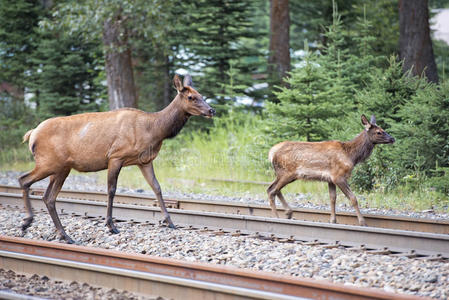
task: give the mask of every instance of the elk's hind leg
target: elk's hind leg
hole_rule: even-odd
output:
[[[54,223],[59,235],[59,238],[65,240],[68,244],[73,244],[74,242],[66,233],[62,225],[56,210],[56,198],[62,187],[64,182],[70,171],[70,169],[65,169],[50,177],[50,183],[44,195],[43,200],[46,205],[50,215]]]
[[[330,182],[328,184],[330,200],[330,208],[331,210],[330,223],[336,223],[336,213],[335,209],[336,201],[336,185]]]
[[[26,230],[30,226],[33,221],[34,217],[34,212],[33,214],[32,208],[29,197],[29,192],[30,186],[34,183],[43,179],[49,176],[52,172],[36,167],[33,170],[21,176],[18,180],[20,185],[23,190],[23,196],[22,196],[27,213],[27,217],[25,217],[22,226],[22,230]]]

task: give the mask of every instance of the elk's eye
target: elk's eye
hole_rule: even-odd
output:
[[[377,135],[381,135],[382,133],[378,131],[377,134]]]
[[[188,100],[192,100],[192,96],[188,96]]]

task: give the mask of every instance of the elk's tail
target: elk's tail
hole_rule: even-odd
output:
[[[27,131],[23,137],[23,139],[22,143],[24,143],[28,141],[32,132],[34,129],[30,129],[32,130]]]

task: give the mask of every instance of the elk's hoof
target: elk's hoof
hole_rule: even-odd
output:
[[[111,228],[109,229],[110,233],[114,234],[118,234],[120,232],[117,228],[113,227],[115,228]]]
[[[292,217],[293,212],[294,211],[290,210],[286,212],[286,215],[288,219],[291,219]]]
[[[330,223],[334,224],[338,223],[336,221],[336,219],[330,219]]]
[[[359,220],[359,225],[362,226],[367,226],[367,225],[365,221],[366,220]]]
[[[27,229],[32,223],[33,221],[33,217],[28,217],[30,218],[25,218],[23,223],[21,227],[23,231]]]
[[[169,228],[173,229],[177,229],[177,228],[173,223],[169,217],[165,218],[162,222],[162,224],[166,224]]]

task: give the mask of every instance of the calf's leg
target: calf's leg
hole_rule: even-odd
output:
[[[351,201],[351,204],[354,208],[356,212],[357,216],[360,226],[366,226],[366,224],[365,220],[360,211],[359,208],[357,200],[355,196],[352,192],[347,182],[346,181],[342,181],[342,182],[337,183],[338,186],[349,200]]]
[[[279,216],[276,209],[275,198],[277,196],[278,196],[283,206],[286,210],[286,214],[288,218],[291,218],[292,213],[292,209],[291,208],[285,200],[281,192],[280,191],[284,186],[294,181],[294,178],[291,178],[287,176],[284,176],[280,175],[282,176],[277,176],[276,180],[273,182],[267,190],[269,201],[271,207],[272,213],[275,217],[279,218]]]
[[[330,202],[331,214],[330,219],[330,223],[336,223],[336,213],[335,209],[336,201],[336,185],[330,182],[328,184],[329,190]]]
[[[293,211],[292,209],[286,201],[281,192],[280,190],[277,195],[281,202],[283,206],[286,211],[287,218],[290,219],[291,219]]]

